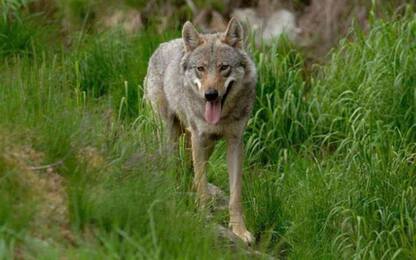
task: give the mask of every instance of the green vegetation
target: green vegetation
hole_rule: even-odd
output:
[[[75,32],[66,37],[71,44],[64,44],[59,31],[40,16],[19,15],[17,7],[3,14],[0,26],[0,258],[27,257],[52,259],[66,256],[71,259],[134,258],[198,259],[243,258],[245,253],[216,238],[213,221],[209,221],[198,210],[191,189],[192,171],[184,164],[174,165],[160,152],[161,128],[143,98],[142,80],[146,72],[148,58],[159,43],[178,36],[178,32],[159,35],[146,30],[130,37],[119,31],[99,33]],[[256,107],[246,133],[246,155],[243,193],[247,224],[257,238],[256,249],[274,256],[295,259],[322,259],[351,258],[378,259],[414,259],[416,255],[416,229],[414,223],[416,215],[415,173],[416,109],[416,17],[409,14],[397,21],[374,20],[367,34],[356,30],[333,51],[327,64],[306,75],[302,53],[283,42],[270,48],[252,49],[259,71],[259,79]],[[220,143],[210,163],[209,180],[226,190],[228,186],[223,143]],[[224,211],[213,218],[226,224],[228,213]]]

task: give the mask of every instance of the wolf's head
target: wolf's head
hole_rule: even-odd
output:
[[[190,86],[195,93],[205,102],[205,120],[211,124],[217,124],[220,120],[222,108],[226,105],[227,99],[234,92],[244,91],[244,85],[242,83],[247,71],[247,55],[244,51],[243,28],[237,20],[231,19],[225,32],[213,34],[199,34],[190,22],[186,22],[183,27],[182,36],[185,47],[185,54],[182,63],[182,67],[185,73],[186,84]]]

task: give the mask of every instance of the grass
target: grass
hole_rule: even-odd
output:
[[[49,27],[41,28],[35,21],[3,20],[0,36],[8,38],[8,44],[1,45],[0,88],[0,258],[126,258],[185,259],[248,258],[240,248],[233,249],[215,236],[212,222],[206,220],[196,207],[191,189],[191,171],[183,164],[176,166],[159,154],[162,130],[142,98],[142,80],[146,72],[148,58],[160,42],[178,36],[178,32],[158,35],[145,31],[131,37],[116,31],[91,34],[74,34],[71,46],[63,47],[59,33]],[[277,257],[296,259],[362,258],[367,259],[412,259],[416,257],[415,220],[415,118],[416,22],[413,14],[396,21],[374,20],[367,35],[356,30],[333,51],[327,64],[305,77],[303,54],[287,44],[252,50],[259,72],[256,107],[245,135],[246,153],[243,196],[247,225],[257,238],[256,249]],[[220,143],[210,162],[209,180],[226,190],[228,186],[223,143]],[[213,218],[226,224],[228,215],[224,211]],[[55,167],[35,168],[56,163]],[[53,210],[45,210],[44,204],[50,205]]]

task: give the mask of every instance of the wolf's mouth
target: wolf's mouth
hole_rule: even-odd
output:
[[[205,120],[209,123],[214,125],[218,123],[220,119],[221,113],[221,107],[222,107],[221,103],[218,99],[214,101],[206,101],[205,106]]]
[[[231,81],[229,85],[221,100],[207,101],[206,100],[205,109],[205,120],[209,123],[214,125],[218,123],[220,119],[221,115],[221,112],[224,105],[226,99],[235,81]]]
[[[228,84],[230,85],[228,86],[226,91],[223,96],[221,102],[221,106],[222,108],[228,95],[232,87],[233,87],[234,81],[232,81]]]

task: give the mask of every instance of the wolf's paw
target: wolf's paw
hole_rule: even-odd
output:
[[[250,245],[254,244],[255,240],[253,236],[245,227],[237,226],[233,226],[232,228],[232,232],[236,235],[248,245]]]

